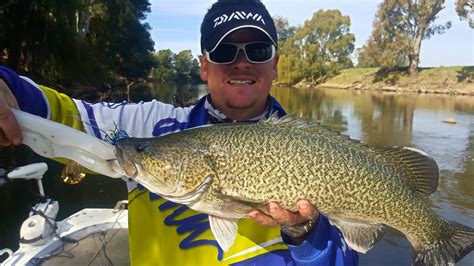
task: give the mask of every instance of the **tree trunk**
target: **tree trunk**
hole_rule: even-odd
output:
[[[77,15],[76,13],[77,19],[77,31],[79,38],[79,39],[83,40],[89,31],[90,23],[92,17],[91,10],[93,3],[94,5],[94,0],[85,0],[82,6],[82,9],[78,11]]]
[[[11,68],[17,71],[21,65],[22,51],[27,54],[28,47],[28,43],[26,42],[22,45],[26,38],[28,29],[27,30],[28,19],[31,12],[35,4],[36,0],[26,0],[18,2],[14,8],[16,14],[14,23],[13,24],[14,29],[10,29],[12,34],[10,40],[10,45],[9,49],[7,65]],[[25,59],[27,56],[25,53]]]
[[[126,80],[127,92],[127,99],[128,103],[131,103],[130,92],[131,86],[136,82],[128,82],[128,80]]]
[[[409,56],[409,71],[411,76],[416,76],[418,68],[419,60],[421,45],[422,40],[424,35],[425,29],[424,27],[419,27],[412,47],[411,48],[411,52]]]

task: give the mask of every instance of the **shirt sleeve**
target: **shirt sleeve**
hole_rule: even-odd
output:
[[[94,135],[98,138],[105,139],[107,132],[120,130],[126,132],[128,136],[144,138],[154,137],[173,132],[180,131],[186,128],[188,123],[188,117],[191,107],[185,108],[177,108],[170,104],[166,104],[155,100],[149,102],[129,103],[125,102],[119,103],[112,103],[102,102],[94,104],[79,100],[74,99],[86,131],[89,134]]]
[[[110,103],[106,102],[92,103],[72,98],[53,89],[40,85],[25,77],[20,76],[12,70],[6,67],[0,66],[0,76],[7,84],[17,100],[21,110],[33,114],[40,116],[83,131],[100,139],[106,139],[111,132],[123,131],[132,137],[152,137],[183,130],[188,127],[189,115],[192,107],[184,108],[177,108],[172,105],[163,103],[155,100],[149,102],[129,103],[125,102],[117,103]]]
[[[346,244],[341,232],[336,227],[331,225],[326,217],[320,214],[318,221],[317,227],[313,230],[305,241],[299,245],[292,245],[289,237],[284,234],[282,236],[283,241],[287,244],[293,259],[297,265],[358,265],[358,253],[354,251]]]
[[[7,84],[17,100],[18,103],[21,110],[26,112],[40,116],[44,118],[50,119],[50,112],[48,106],[47,100],[44,94],[36,83],[27,78],[21,77],[12,70],[6,67],[0,66],[0,78],[4,80],[6,84]]]

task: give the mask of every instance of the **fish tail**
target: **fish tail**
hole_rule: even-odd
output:
[[[415,249],[414,261],[413,265],[451,265],[457,262],[472,251],[474,250],[474,229],[464,225],[453,222],[449,223],[451,230],[447,230],[451,233],[444,234],[442,238],[420,249]]]

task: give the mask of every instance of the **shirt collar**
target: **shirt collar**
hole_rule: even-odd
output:
[[[210,95],[208,95],[205,100],[204,107],[205,108],[207,112],[207,116],[209,123],[213,124],[220,123],[228,123],[237,122],[237,121],[227,117],[227,116],[216,108],[213,104]],[[246,120],[248,122],[257,122],[271,114],[271,110],[272,110],[269,100],[267,100],[266,106],[264,111],[260,114],[250,119]]]

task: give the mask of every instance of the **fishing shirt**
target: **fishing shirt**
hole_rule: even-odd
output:
[[[127,185],[129,191],[128,198],[130,260],[132,265],[358,265],[358,254],[347,246],[341,232],[329,223],[328,219],[321,214],[315,227],[301,245],[291,245],[288,237],[282,234],[279,227],[268,227],[260,225],[250,219],[240,219],[238,223],[238,233],[233,246],[226,253],[219,247],[210,229],[208,215],[192,210],[185,206],[164,199],[128,178]],[[10,69],[0,66],[0,77],[7,83],[17,100],[21,110],[73,127],[103,140],[109,140],[118,129],[124,131],[131,137],[146,138],[159,136],[207,124],[226,122],[233,122],[212,106],[212,100],[209,95],[202,97],[194,106],[183,108],[153,100],[149,102],[129,103],[125,102],[117,103],[100,102],[95,104],[72,98],[45,86],[39,85],[27,78],[19,76]],[[276,112],[280,118],[286,113],[273,97],[269,96],[265,112],[251,120],[257,121]]]

